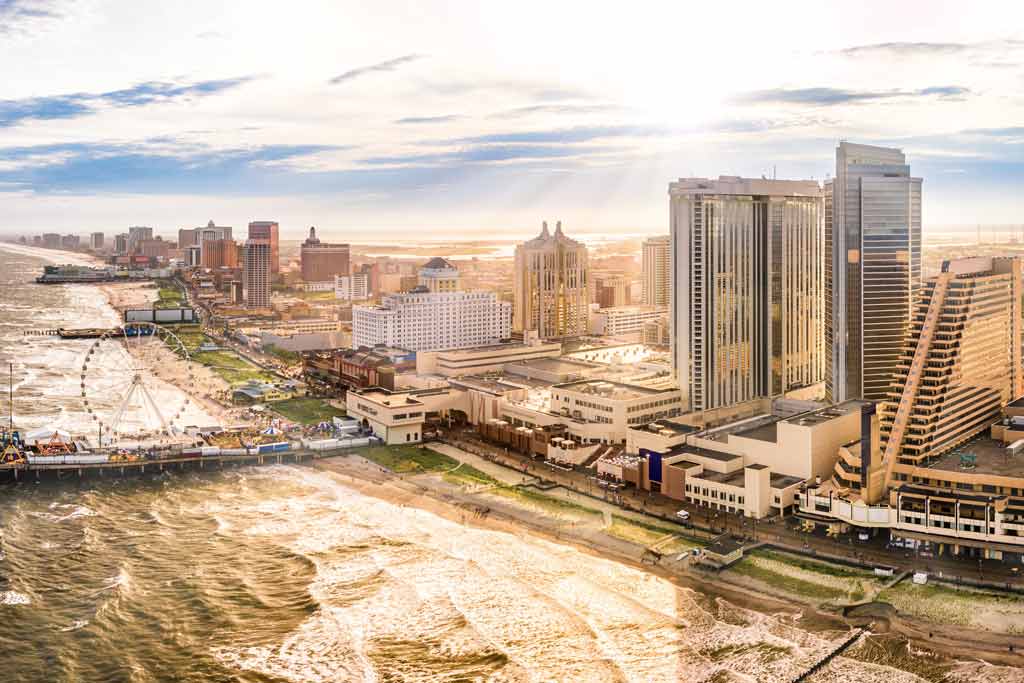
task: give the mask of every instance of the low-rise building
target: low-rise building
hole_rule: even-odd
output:
[[[389,390],[396,390],[396,374],[414,367],[415,359],[396,360],[396,356],[388,354],[382,350],[364,348],[357,349],[339,349],[303,354],[303,371],[307,381],[331,391],[341,392],[350,389],[379,387]]]
[[[527,362],[544,358],[557,358],[561,353],[562,346],[560,342],[542,342],[535,338],[531,341],[521,342],[510,341],[461,349],[451,349],[417,353],[417,372],[421,374],[432,373],[452,377],[502,371],[510,364]]]
[[[348,415],[357,419],[387,444],[410,444],[420,442],[423,437],[424,425],[427,419],[438,419],[446,417],[450,411],[465,408],[465,394],[461,391],[447,388],[407,391],[390,391],[379,388],[350,390],[346,395],[346,407]]]
[[[591,314],[591,330],[593,334],[607,336],[619,337],[629,335],[639,336],[642,332],[645,323],[667,319],[667,308],[659,306],[626,305],[598,309]]]

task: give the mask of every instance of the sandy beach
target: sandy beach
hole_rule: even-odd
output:
[[[665,554],[657,563],[651,564],[644,544],[616,537],[603,530],[608,518],[587,520],[568,514],[554,513],[488,494],[487,487],[458,486],[435,474],[397,475],[355,454],[319,459],[315,467],[337,474],[348,487],[398,505],[417,507],[454,521],[517,534],[531,534],[570,545],[597,556],[622,562],[671,581],[679,586],[696,590],[714,600],[720,599],[741,607],[776,616],[785,615],[803,630],[824,633],[844,633],[853,626],[867,626],[876,636],[901,638],[939,655],[977,663],[980,668],[991,664],[1024,668],[1024,638],[936,623],[882,609],[865,609],[847,619],[835,612],[823,611],[814,603],[801,596],[777,591],[765,592],[765,587],[741,577],[699,569],[691,565],[689,557]],[[507,474],[498,479],[510,482],[522,478],[518,472],[504,468]],[[444,444],[436,449],[449,455],[458,450]],[[1021,642],[1013,653],[1007,650],[1007,640]],[[600,508],[601,501],[582,499],[580,503]],[[470,464],[476,456],[463,452],[459,458]],[[963,663],[959,675],[971,680],[971,674]]]

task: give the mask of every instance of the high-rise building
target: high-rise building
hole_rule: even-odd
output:
[[[336,276],[350,274],[350,248],[348,244],[331,244],[321,242],[316,236],[315,227],[310,227],[309,236],[302,246],[300,251],[302,278],[306,282],[333,282]]]
[[[214,269],[221,268],[238,268],[238,250],[234,239],[213,239],[203,241],[200,254],[201,267]]]
[[[61,246],[61,235],[54,233],[46,233],[42,235],[42,241],[44,248],[53,249],[59,249]]]
[[[447,260],[435,258],[430,260],[420,272],[421,284],[410,292],[384,296],[380,306],[352,306],[352,343],[354,348],[383,345],[417,351],[430,351],[473,347],[496,343],[511,336],[511,305],[507,302],[501,302],[493,292],[451,290],[449,284],[458,282],[458,272]]]
[[[585,245],[564,235],[559,221],[552,235],[545,221],[539,236],[517,246],[515,251],[513,327],[516,332],[536,331],[541,339],[558,339],[586,335],[588,328],[590,293],[588,252]]]
[[[221,240],[229,240],[233,239],[231,226],[219,226],[215,225],[214,221],[210,220],[206,226],[195,228],[193,232],[195,233],[195,243],[201,245],[204,241]]]
[[[159,237],[152,239],[143,239],[138,241],[135,245],[134,253],[140,256],[166,261],[169,257],[170,243]]]
[[[370,272],[366,270],[361,270],[349,275],[339,275],[335,277],[335,298],[339,300],[351,302],[358,301],[366,301],[372,297],[374,293],[371,287],[370,276]]]
[[[429,260],[419,271],[417,284],[432,293],[459,291],[460,273],[456,267],[444,258],[436,257]]]
[[[886,395],[921,283],[921,178],[913,178],[901,150],[841,142],[836,151],[836,173],[826,203],[825,239],[827,252],[825,272],[826,307],[825,344],[831,355],[826,365],[826,397],[835,403],[851,399],[883,400]]]
[[[979,257],[944,261],[941,273],[924,284],[904,340],[897,352],[891,384],[879,411],[881,442],[885,447],[882,459],[887,465],[886,486],[893,472],[921,466],[985,431],[999,418],[1005,405],[1024,394],[1024,368],[1022,364],[1022,269],[1024,259]]]
[[[179,229],[178,234],[178,248],[183,250],[193,246],[199,246],[199,240],[198,242],[200,228],[195,228],[191,229]]]
[[[104,233],[100,232],[93,232],[90,236],[90,248],[94,251],[98,251],[103,249],[104,245]]]
[[[642,245],[642,304],[650,306],[670,306],[671,271],[671,262],[670,235],[661,235],[646,239]]]
[[[249,223],[248,230],[248,235],[249,239],[266,240],[270,247],[270,271],[271,275],[279,273],[279,227],[277,222],[271,221],[256,221]]]
[[[77,250],[80,245],[80,237],[77,235],[67,234],[61,240],[61,248],[67,250]]]
[[[128,251],[134,253],[136,250],[138,243],[143,240],[151,240],[153,237],[153,227],[137,226],[129,227],[128,238]]]
[[[122,233],[115,236],[115,254],[121,256],[128,254],[128,234]]]
[[[602,308],[629,306],[631,302],[631,280],[623,275],[616,275],[596,278],[595,295],[595,302]]]
[[[270,309],[271,291],[271,270],[272,248],[269,238],[249,238],[245,245],[245,252],[243,278],[246,295],[246,303],[249,308]]]
[[[673,366],[681,389],[691,410],[705,410],[778,395],[821,382],[824,372],[823,325],[823,196],[817,181],[768,180],[723,176],[718,179],[686,178],[670,184],[671,261],[674,285],[671,312]]]

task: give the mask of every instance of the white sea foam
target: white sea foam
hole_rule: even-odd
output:
[[[6,591],[4,592],[0,592],[0,605],[28,605],[31,601],[25,594],[14,591]]]
[[[65,627],[59,628],[60,632],[70,632],[74,631],[79,630],[89,625],[90,622],[87,620],[75,620],[69,625]]]

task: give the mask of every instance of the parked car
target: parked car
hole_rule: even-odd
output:
[[[685,510],[679,510],[676,514],[677,518],[683,521],[689,521],[691,515]]]

